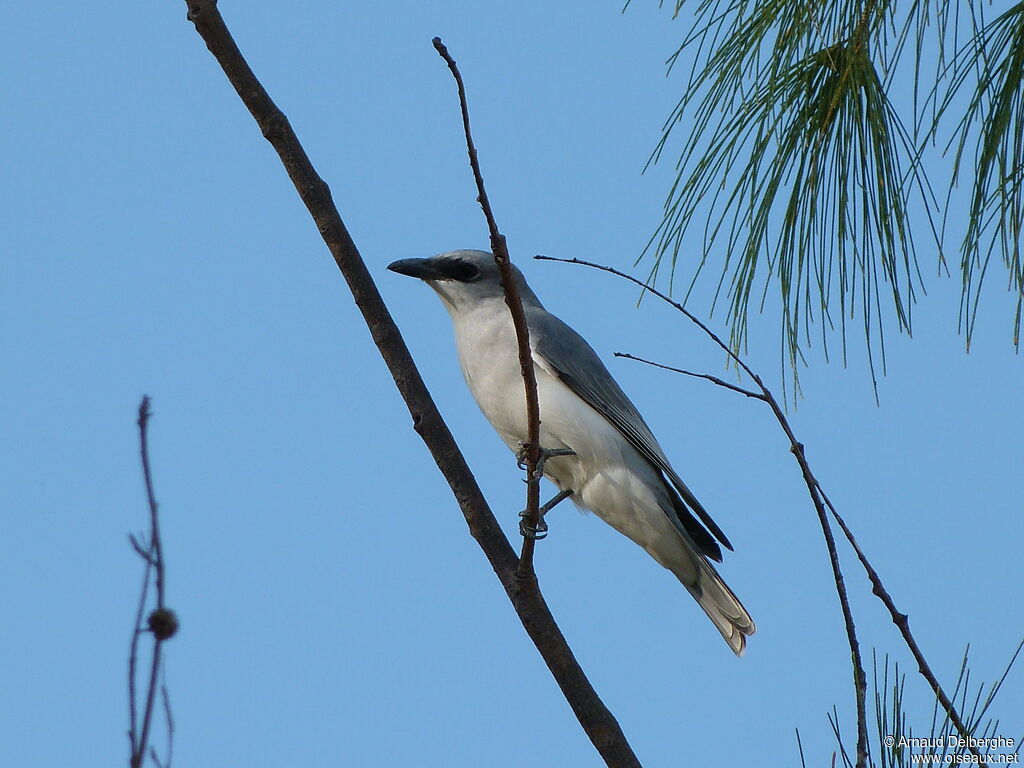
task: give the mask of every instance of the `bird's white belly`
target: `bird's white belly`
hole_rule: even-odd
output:
[[[574,503],[597,514],[600,518],[644,548],[663,565],[667,564],[666,541],[677,542],[679,537],[665,511],[672,509],[662,477],[611,423],[565,385],[542,359],[535,358],[541,421],[540,443],[545,450],[571,448],[575,455],[554,457],[545,464],[545,476],[563,490],[572,490]],[[512,322],[497,325],[499,330],[485,335],[478,332],[482,324],[457,331],[461,367],[470,390],[483,413],[507,445],[515,452],[528,436],[525,391],[520,370]]]

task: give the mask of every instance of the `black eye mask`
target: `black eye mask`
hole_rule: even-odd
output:
[[[470,282],[478,278],[480,274],[479,268],[475,264],[458,259],[437,259],[434,264],[436,270],[446,278],[462,282]]]

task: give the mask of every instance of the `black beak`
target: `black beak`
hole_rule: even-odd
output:
[[[400,274],[425,280],[432,280],[443,279],[445,276],[435,267],[432,259],[424,259],[410,258],[398,260],[388,265],[387,269]]]

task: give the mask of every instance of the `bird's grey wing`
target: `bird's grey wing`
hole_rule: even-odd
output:
[[[619,430],[640,453],[667,476],[688,507],[723,545],[732,550],[729,540],[674,470],[644,419],[614,379],[592,347],[576,332],[561,320],[539,307],[527,307],[526,311],[533,349],[553,368],[564,383]],[[714,550],[719,549],[694,520],[687,521],[683,515],[688,515],[687,509],[675,508],[687,533],[699,543],[705,538]],[[705,536],[695,535],[694,528],[699,529]],[[721,559],[719,550],[717,560]]]

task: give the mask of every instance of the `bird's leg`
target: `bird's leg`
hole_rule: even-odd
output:
[[[546,462],[551,458],[561,456],[575,455],[575,453],[571,448],[553,449],[546,449],[541,447],[534,477],[527,480],[528,483],[531,479],[537,480],[543,476]],[[516,453],[517,466],[524,471],[528,469],[528,452],[529,444],[525,442],[519,442],[519,449]]]
[[[562,501],[573,494],[573,490],[562,490],[547,502],[538,508],[538,522],[536,527],[531,526],[527,520],[528,510],[524,510],[520,512],[521,521],[520,526],[520,534],[525,537],[536,539],[541,539],[547,536],[548,528],[544,518],[547,513]]]
[[[531,525],[528,518],[529,510],[523,510],[520,514],[521,519],[520,532],[522,536],[532,539],[542,539],[547,535],[548,527],[544,519],[544,515],[560,502],[572,494],[571,489],[560,492],[548,502],[538,508],[537,521],[536,526]],[[575,455],[574,451],[568,448],[554,449],[547,449],[540,447],[538,459],[534,472],[528,475],[526,480],[527,484],[538,483],[543,476],[546,462],[551,458],[561,456]],[[528,470],[529,443],[519,442],[519,449],[516,453],[517,465],[524,470]]]

